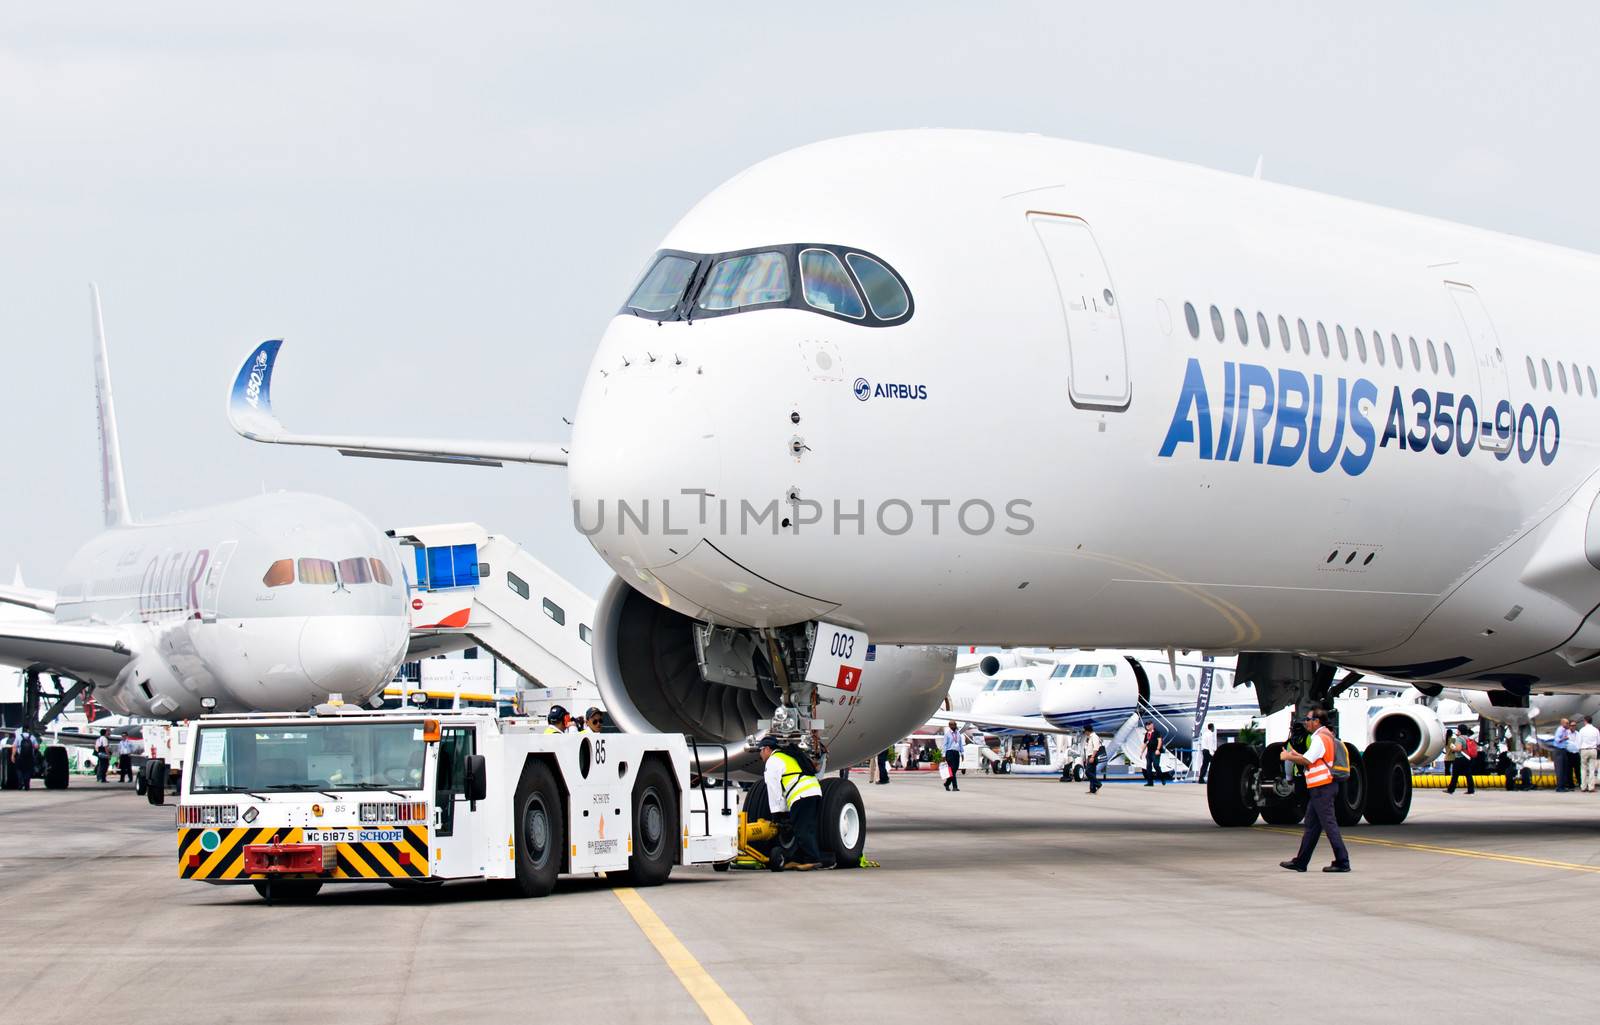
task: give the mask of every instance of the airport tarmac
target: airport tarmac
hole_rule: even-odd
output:
[[[631,892],[594,879],[566,881],[546,900],[501,899],[489,884],[455,884],[424,894],[374,886],[329,887],[312,904],[265,906],[251,890],[182,882],[176,876],[172,806],[155,809],[123,787],[78,783],[67,791],[0,792],[0,997],[12,1021],[79,1023],[91,1016],[127,1023],[220,1022],[919,1022],[954,1020],[1021,1022],[1280,1022],[1316,1006],[1347,1022],[1433,1014],[1446,1004],[1554,1009],[1587,984],[1594,960],[1581,923],[1600,886],[1600,797],[1581,794],[1419,791],[1405,826],[1352,829],[1352,875],[1292,874],[1276,867],[1296,846],[1298,829],[1219,830],[1208,821],[1202,787],[1113,785],[1090,798],[1079,783],[970,775],[950,794],[928,773],[866,788],[875,870],[782,874],[679,869],[667,886]]]

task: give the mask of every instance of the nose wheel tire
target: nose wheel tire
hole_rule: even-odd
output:
[[[560,791],[553,773],[546,763],[535,761],[525,765],[513,802],[515,855],[514,889],[524,897],[540,897],[548,895],[554,888],[562,866],[562,854],[566,846],[565,816],[562,808]]]
[[[1364,813],[1368,822],[1374,825],[1394,825],[1403,822],[1408,815],[1412,797],[1412,781],[1409,760],[1405,752],[1397,743],[1379,741],[1369,745],[1363,754],[1366,787]]]
[[[1260,768],[1260,757],[1255,748],[1239,743],[1228,743],[1220,746],[1213,759],[1206,786],[1208,807],[1216,825],[1229,828],[1251,826],[1260,814],[1257,784]]]
[[[650,759],[642,765],[633,790],[631,805],[633,843],[627,873],[633,886],[655,886],[664,883],[670,875],[674,863],[680,827],[677,798],[670,775],[659,760]]]
[[[1341,828],[1358,825],[1364,812],[1366,800],[1366,778],[1364,762],[1360,751],[1346,744],[1350,771],[1349,777],[1336,784],[1338,788],[1335,798],[1335,817]]]
[[[852,781],[835,778],[822,779],[820,821],[818,842],[825,857],[831,857],[836,868],[858,868],[865,848],[867,827],[864,805],[858,789]]]

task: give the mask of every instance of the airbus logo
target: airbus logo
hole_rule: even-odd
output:
[[[927,400],[927,386],[918,384],[890,383],[880,383],[874,386],[866,378],[856,378],[852,391],[857,399],[864,402],[871,398],[921,400]]]

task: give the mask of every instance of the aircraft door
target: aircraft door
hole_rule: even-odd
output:
[[[221,582],[238,543],[230,540],[221,544],[207,571],[203,584],[200,613],[202,622],[213,622],[217,620]]]
[[[1510,401],[1506,362],[1498,337],[1487,310],[1477,292],[1466,284],[1446,281],[1445,288],[1462,321],[1478,372],[1481,387],[1476,399],[1480,403],[1477,445],[1491,452],[1504,452],[1510,448],[1515,434],[1515,413],[1503,418],[1497,417],[1497,410],[1503,400],[1514,411],[1515,407]]]
[[[1069,349],[1070,373],[1068,385],[1069,397],[1075,406],[1118,411],[1125,410],[1132,399],[1125,340],[1118,301],[1103,257],[1087,223],[1079,218],[1034,212],[1027,214],[1054,276]]]

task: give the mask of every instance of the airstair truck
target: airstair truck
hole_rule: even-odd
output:
[[[681,734],[546,734],[543,721],[496,717],[490,712],[378,711],[326,705],[312,714],[208,716],[189,723],[189,762],[180,787],[177,813],[179,876],[216,884],[251,884],[266,900],[306,900],[328,883],[384,882],[397,887],[421,887],[456,879],[504,879],[523,896],[546,896],[562,874],[623,873],[633,886],[664,883],[675,865],[726,865],[736,854],[739,794],[726,785],[695,784],[697,753]]]

